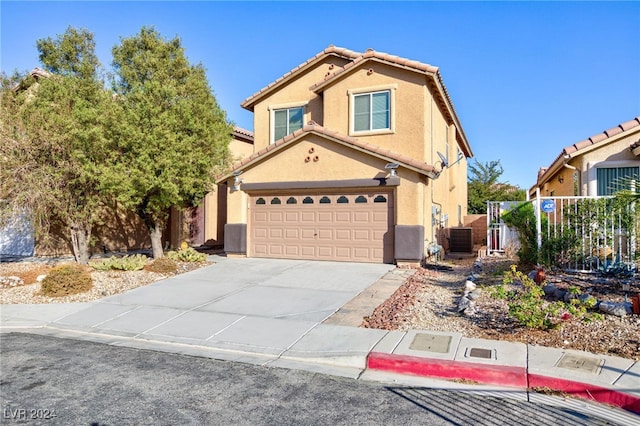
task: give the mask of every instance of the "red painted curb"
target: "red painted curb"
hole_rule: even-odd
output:
[[[417,357],[405,355],[400,355],[372,352],[367,359],[367,368],[388,371],[398,373],[453,379],[464,379],[485,383],[527,388],[527,375],[526,368],[522,367],[489,365],[469,362]]]
[[[551,377],[535,374],[528,374],[530,388],[539,388],[537,387],[549,388],[553,390],[563,392],[578,397],[589,400],[594,400],[599,402],[616,406],[640,415],[640,397],[599,386],[559,378]]]
[[[563,379],[528,373],[527,367],[501,366],[439,359],[371,352],[367,359],[367,368],[403,374],[450,379],[460,379],[476,381],[480,383],[519,387],[524,389],[545,388],[569,394],[573,396],[619,407],[640,415],[640,397],[604,387]]]

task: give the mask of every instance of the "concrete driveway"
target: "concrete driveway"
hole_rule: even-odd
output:
[[[46,329],[94,336],[99,336],[108,341],[126,339],[119,344],[139,347],[142,342],[159,342],[219,350],[227,354],[259,356],[266,362],[284,359],[315,362],[324,359],[338,365],[363,368],[366,355],[385,335],[386,331],[322,324],[325,319],[392,269],[394,265],[266,259],[241,259],[214,257],[215,264],[88,304],[72,304],[55,307],[20,306],[3,311],[3,324],[8,326],[22,318],[32,321],[37,315],[41,320],[49,316]]]

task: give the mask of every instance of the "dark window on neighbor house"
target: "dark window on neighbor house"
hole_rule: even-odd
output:
[[[613,168],[597,168],[597,195],[602,196],[611,195],[620,190],[630,189],[631,182],[635,180],[637,186],[640,178],[640,167],[615,167]]]
[[[331,202],[331,201],[328,196],[323,196],[319,201],[320,204],[330,204]]]
[[[340,196],[337,200],[337,203],[349,203],[349,202],[348,198],[344,196]]]
[[[289,197],[286,202],[286,204],[297,204],[297,200],[293,197]]]
[[[274,142],[293,132],[303,127],[303,107],[298,107],[294,108],[280,109],[274,111]]]
[[[257,199],[256,202],[257,205],[262,205],[266,204],[265,199],[261,197]]]
[[[281,204],[281,200],[277,197],[275,197],[271,200],[271,204],[273,205],[277,205]]]
[[[314,200],[310,197],[308,196],[304,198],[302,203],[305,204],[313,204],[314,202]]]
[[[367,203],[367,198],[362,195],[360,195],[355,199],[355,203]]]
[[[390,90],[354,95],[353,100],[354,103],[353,108],[354,117],[353,118],[354,127],[353,128],[355,132],[364,131],[390,129]]]
[[[387,201],[387,200],[384,196],[380,195],[379,195],[375,197],[374,202],[375,203],[386,203]]]

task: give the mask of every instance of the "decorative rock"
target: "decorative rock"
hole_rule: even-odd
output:
[[[466,297],[471,300],[475,300],[479,298],[481,294],[482,290],[480,289],[474,289],[474,290],[467,294]]]
[[[554,297],[559,300],[564,300],[564,298],[567,293],[567,291],[559,289],[556,289],[555,294],[554,292]]]
[[[10,288],[18,286],[24,285],[24,281],[19,277],[15,276],[0,276],[0,288]]]
[[[532,271],[528,273],[527,277],[530,279],[535,281],[536,275],[537,277],[537,272],[536,270],[532,270]]]
[[[599,310],[605,313],[621,317],[627,316],[625,315],[632,313],[632,308],[631,303],[627,302],[619,302],[621,303],[613,302],[609,302],[603,301],[599,303]]]
[[[598,303],[597,299],[593,296],[586,293],[582,293],[578,298],[581,304],[586,306],[588,307],[592,307],[594,306]]]
[[[467,278],[468,281],[472,281],[474,282],[478,280],[479,276],[477,274],[473,273],[471,273]]]
[[[476,308],[473,306],[471,306],[467,308],[463,311],[463,314],[466,316],[471,316],[475,314],[476,312]]]
[[[468,308],[472,305],[472,301],[468,298],[469,297],[463,296],[458,303],[458,312],[462,312],[466,309]]]
[[[37,282],[42,282],[47,275],[45,274],[41,274],[43,275],[38,275],[36,279]]]
[[[543,290],[546,296],[554,296],[556,292],[558,289],[552,284],[548,284],[544,286],[543,285]]]
[[[465,291],[472,291],[476,289],[477,287],[477,286],[473,281],[467,280],[466,279],[465,286]]]

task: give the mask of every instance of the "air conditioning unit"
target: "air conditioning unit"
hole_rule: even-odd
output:
[[[449,251],[456,253],[473,253],[473,232],[472,228],[468,227],[460,227],[458,228],[450,228]]]

